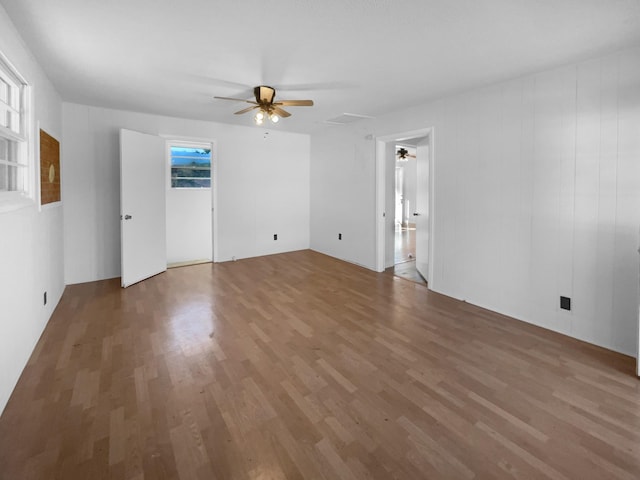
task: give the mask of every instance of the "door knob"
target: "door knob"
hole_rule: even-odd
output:
[[[124,219],[127,220],[131,219],[132,217],[132,216],[127,214],[127,215],[124,216]]]
[[[414,211],[413,216],[419,216],[420,214],[416,212],[415,213]]]

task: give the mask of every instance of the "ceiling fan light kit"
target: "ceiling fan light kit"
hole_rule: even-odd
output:
[[[279,121],[279,117],[277,114],[273,113],[266,112],[261,109],[256,113],[256,114],[254,118],[256,125],[262,125],[264,122],[265,117],[268,117],[269,119],[272,123],[276,123]]]
[[[218,99],[236,101],[249,103],[254,105],[235,112],[236,116],[254,110],[258,110],[254,118],[255,124],[262,125],[266,117],[273,123],[277,123],[281,117],[289,117],[291,114],[282,108],[282,106],[313,106],[313,100],[283,100],[278,102],[274,102],[276,93],[275,88],[263,85],[254,87],[254,93],[255,101],[235,98],[214,96],[214,98]]]

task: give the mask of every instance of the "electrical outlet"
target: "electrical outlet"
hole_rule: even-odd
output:
[[[47,303],[47,293],[45,290],[43,297],[43,304],[46,305]]]
[[[342,233],[339,233],[338,235],[338,239],[341,240],[342,240]]]
[[[571,298],[562,296],[560,298],[560,308],[566,310],[571,310]]]
[[[273,237],[274,240],[277,240],[277,234],[274,234]]]

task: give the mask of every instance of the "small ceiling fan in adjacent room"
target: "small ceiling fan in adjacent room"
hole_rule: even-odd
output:
[[[292,115],[281,107],[288,106],[314,106],[313,100],[285,100],[275,101],[276,90],[272,87],[261,85],[254,88],[255,101],[243,99],[215,96],[214,98],[218,99],[245,102],[253,105],[234,113],[237,115],[246,113],[254,110],[258,110],[254,118],[256,125],[262,125],[266,117],[274,123],[277,123],[281,117],[288,117]]]
[[[397,148],[396,153],[397,159],[401,161],[408,161],[409,158],[416,158],[416,155],[409,152],[410,151],[403,147],[395,147]]]

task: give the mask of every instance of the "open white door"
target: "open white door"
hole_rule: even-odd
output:
[[[416,177],[417,181],[416,190],[416,205],[414,213],[416,225],[416,269],[425,280],[429,281],[428,273],[429,251],[429,172],[430,153],[429,137],[426,137],[419,140],[416,153],[416,166],[417,172]]]
[[[167,267],[166,252],[166,189],[165,140],[157,136],[121,129],[120,134],[120,182],[121,204],[121,279],[122,287],[126,287],[164,271]]]

